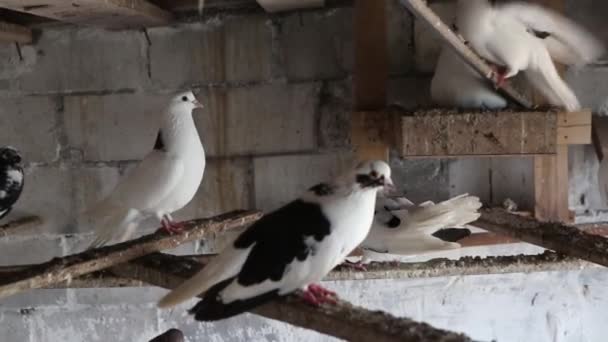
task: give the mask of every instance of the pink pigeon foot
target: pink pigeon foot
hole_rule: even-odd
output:
[[[178,234],[184,231],[184,229],[185,225],[181,222],[173,222],[170,220],[166,218],[164,218],[161,222],[162,226],[162,230],[166,231],[169,235]]]
[[[508,72],[504,67],[499,66],[495,65],[491,65],[493,72],[493,77],[495,81],[495,88],[498,89],[503,87],[506,83],[506,76]]]
[[[367,267],[361,261],[357,262],[354,262],[346,261],[342,263],[341,266],[354,269],[354,270],[361,271],[367,271]]]
[[[336,298],[337,296],[335,292],[326,289],[316,284],[312,284],[307,287],[303,294],[303,300],[309,304],[316,307],[326,303],[328,304],[335,305],[337,304]]]

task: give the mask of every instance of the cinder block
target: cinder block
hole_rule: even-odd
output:
[[[252,81],[268,79],[271,73],[271,57],[272,33],[265,17],[261,16],[237,16],[224,19],[213,20],[202,24],[187,24],[174,27],[153,28],[149,30],[151,42],[150,51],[150,65],[153,84],[165,87],[186,87],[193,84],[202,84],[243,81]]]
[[[41,218],[44,223],[34,228],[35,232],[50,234],[57,233],[66,233],[70,232],[74,223],[73,216],[72,187],[71,181],[72,177],[71,170],[58,167],[35,167],[30,167],[25,170],[25,181],[23,193],[14,207],[14,210],[3,220],[9,220],[25,216],[37,216]],[[27,234],[33,233],[28,229]]]
[[[58,136],[62,133],[58,131],[57,122],[57,110],[60,103],[58,98],[48,97],[21,97],[17,98],[8,98],[2,99],[2,106],[0,106],[0,146],[9,145],[16,147],[21,151],[25,162],[31,163],[44,162],[51,162],[57,159],[59,150],[59,145]]]
[[[285,152],[308,151],[316,147],[315,128],[315,113],[318,100],[318,85],[311,83],[306,84],[269,85],[224,89],[205,90],[199,97],[208,103],[202,114],[195,117],[207,155],[213,156],[242,155]]]
[[[3,341],[26,342],[32,342],[30,334],[30,323],[27,316],[21,314],[17,312],[5,311],[0,313],[0,336],[2,336]]]
[[[608,67],[586,67],[588,68],[578,69],[573,68],[567,71],[565,77],[577,95],[583,107],[592,109],[597,114],[604,116],[608,116],[608,96],[605,91],[608,86]]]
[[[414,67],[414,46],[412,31],[412,27],[413,17],[404,5],[400,4],[400,0],[391,0],[386,2],[387,20],[387,37],[389,61],[389,72],[393,75],[402,75],[410,72]]]
[[[392,178],[400,193],[415,203],[419,203],[430,200],[434,201],[445,200],[449,197],[448,180],[448,172],[444,161],[435,159],[409,159],[391,158],[390,164],[392,171]]]
[[[299,155],[254,158],[255,204],[258,209],[266,211],[273,210],[286,203],[299,197],[305,191],[318,183],[330,180],[346,170],[351,166],[351,154],[347,153],[331,154]]]
[[[352,71],[353,65],[353,10],[348,8],[327,11],[304,13],[295,13],[287,16],[282,23],[280,37],[281,48],[288,78],[299,80],[309,80],[321,78],[328,78],[343,77]]]
[[[331,82],[324,84],[320,94],[319,129],[319,143],[321,148],[350,148],[350,129],[353,102],[352,91],[352,83],[349,81]]]
[[[160,123],[161,117],[171,95],[127,94],[116,94],[118,95],[86,96],[69,96],[65,98],[65,111],[64,116],[67,138],[70,146],[82,151],[84,160],[100,161],[135,160],[141,159],[153,148]]]
[[[427,23],[417,19],[414,23],[414,38],[416,69],[422,72],[433,72],[435,68],[442,45],[442,41]],[[429,5],[441,19],[448,25],[450,25],[455,22],[457,12],[456,9],[456,2],[442,2]]]
[[[4,309],[21,309],[47,307],[57,307],[65,305],[68,303],[67,289],[36,289],[20,293],[6,298],[0,299],[0,311]]]
[[[8,236],[0,240],[0,266],[24,265],[45,262],[55,257],[59,257],[63,255],[63,251],[62,240],[60,236],[40,235],[30,236]]]
[[[95,205],[109,194],[114,188],[118,182],[121,176],[121,170],[116,167],[105,166],[93,167],[84,167],[84,166],[72,171],[73,175],[74,193],[73,191],[74,201],[74,210],[78,224],[74,232],[85,232],[89,230],[83,226],[86,224],[84,215],[85,211],[94,208]]]
[[[72,302],[76,304],[90,305],[94,306],[103,305],[125,305],[140,306],[148,304],[155,304],[163,295],[165,291],[157,287],[148,287],[118,288],[102,288],[80,289],[71,289],[72,297]],[[131,310],[137,310],[132,307]]]
[[[406,109],[414,109],[431,106],[432,102],[430,98],[430,77],[403,77],[389,80],[387,92],[387,104],[397,104]]]
[[[147,79],[145,46],[146,42],[144,35],[141,31],[134,30],[128,31],[112,31],[90,28],[78,29],[68,28],[50,28],[43,30],[34,47],[36,54],[34,61],[30,61],[26,71],[22,72],[20,76],[12,81],[15,88],[25,92],[48,93],[79,91],[115,90],[128,88],[139,89],[146,85]],[[32,59],[29,49],[27,58]]]
[[[33,341],[39,342],[46,341],[88,341],[92,342],[119,341],[147,342],[157,334],[157,318],[155,309],[145,306],[117,306],[113,307],[95,306],[97,307],[74,308],[68,309],[37,311],[31,315]]]

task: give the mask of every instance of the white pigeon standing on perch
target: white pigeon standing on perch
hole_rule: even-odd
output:
[[[454,108],[452,107],[469,109],[474,108],[495,110],[507,107],[507,100],[493,89],[490,82],[462,60],[451,48],[444,46],[441,51],[431,83],[431,98],[434,103],[440,106]]]
[[[355,248],[362,242],[368,233],[373,220],[377,191],[386,186],[392,187],[391,172],[389,165],[382,161],[365,162],[332,182],[319,184],[309,189],[303,196],[268,214],[249,227],[198,273],[161,299],[159,306],[163,308],[171,307],[198,295],[204,297],[190,312],[198,321],[209,321],[227,318],[244,312],[271,300],[300,289],[304,290],[304,299],[313,305],[333,301],[334,294],[314,283],[320,281]]]
[[[546,97],[550,104],[563,107],[571,112],[580,109],[580,104],[575,94],[560,76],[552,60],[569,65],[583,65],[595,61],[604,53],[604,46],[589,33],[577,24],[555,12],[533,4],[516,2],[492,6],[487,0],[458,0],[457,30],[478,54],[503,70],[497,72],[498,86],[502,85],[505,79],[516,75],[519,71],[523,71],[534,87]]]
[[[361,245],[362,250],[378,253],[405,255],[414,255],[458,248],[462,246],[456,242],[472,234],[469,229],[464,228],[465,225],[478,219],[480,215],[478,211],[482,205],[478,197],[464,194],[436,204],[430,201],[417,205],[402,197],[394,199],[386,198],[379,198],[376,205],[376,212],[373,225],[368,236]],[[365,253],[366,258],[372,253]]]
[[[173,221],[171,214],[187,205],[195,195],[202,180],[205,166],[205,153],[192,116],[193,109],[202,107],[190,90],[173,97],[162,117],[154,148],[115,188],[106,198],[87,211],[89,221],[96,234],[96,238],[91,245],[91,248],[102,246],[122,233],[121,241],[127,240],[140,222],[149,217],[156,217],[168,233],[180,231],[182,225]]]

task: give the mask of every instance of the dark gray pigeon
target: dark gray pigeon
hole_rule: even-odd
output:
[[[20,197],[24,183],[24,176],[21,164],[22,159],[19,153],[15,148],[7,146],[7,147],[0,148],[0,219],[4,218],[11,211],[12,207]]]

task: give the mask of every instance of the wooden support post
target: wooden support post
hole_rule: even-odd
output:
[[[594,117],[592,123],[592,135],[593,145],[599,161],[603,161],[608,154],[608,118],[604,117]]]
[[[534,219],[512,214],[500,209],[490,209],[482,211],[481,218],[471,224],[495,233],[514,238],[568,255],[601,265],[608,266],[608,239],[604,237],[586,233],[578,228],[559,223],[547,222],[540,222]]]
[[[168,24],[173,18],[172,14],[145,0],[30,0],[0,0],[0,7],[52,19],[71,23],[110,28],[134,28]]]
[[[355,111],[366,111],[381,110],[386,107],[387,84],[388,78],[388,53],[387,38],[386,1],[370,0],[355,0],[354,24],[355,44],[354,95]],[[368,130],[362,124],[362,117],[354,113],[352,119],[351,140],[357,151],[360,160],[374,159],[389,160],[390,137],[384,137],[378,141],[375,136],[370,137]],[[387,119],[378,114],[378,120],[383,121]]]
[[[314,307],[304,302],[297,293],[271,302],[252,310],[253,313],[272,319],[277,320],[339,338],[351,341],[415,341],[420,342],[443,341],[458,342],[472,340],[464,335],[434,328],[428,324],[416,322],[407,318],[398,318],[380,311],[374,311],[355,306],[345,301],[339,299],[335,305],[324,304],[318,307]],[[195,261],[187,261],[175,262],[178,257],[156,254],[114,268],[113,272],[120,276],[138,279],[153,285],[169,289],[173,289],[192,276],[203,266]]]
[[[4,277],[0,279],[0,299],[9,296],[31,289],[40,288],[57,283],[70,280],[82,275],[108,268],[112,266],[132,260],[157,251],[174,248],[184,243],[202,239],[224,231],[228,229],[236,228],[253,222],[261,217],[261,212],[237,211],[206,219],[189,221],[185,223],[186,227],[183,233],[168,236],[165,232],[159,232],[126,242],[81,253],[61,258],[57,258],[45,263],[29,267],[10,277]]]

